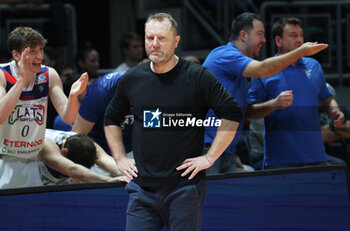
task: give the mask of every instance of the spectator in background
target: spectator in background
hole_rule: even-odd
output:
[[[69,90],[69,89],[71,85],[74,80],[74,70],[72,66],[71,65],[63,64],[64,65],[60,65],[57,67],[57,71],[61,79],[63,86],[64,89],[68,96]]]
[[[328,115],[321,107],[321,111],[320,112],[321,130],[325,147],[326,153],[332,156],[338,157],[345,161],[350,166],[350,112],[348,108],[344,108],[344,113],[345,119],[341,127],[335,127],[333,122],[333,118]],[[326,85],[333,95],[336,98],[336,91],[331,85],[327,83]]]
[[[344,115],[340,110],[337,103],[327,87],[321,66],[315,59],[307,57],[302,57],[296,60],[283,71],[265,79],[252,79],[251,86],[248,93],[249,101],[249,106],[247,112],[247,119],[257,119],[265,117],[264,152],[263,168],[266,169],[288,167],[297,167],[319,165],[328,165],[328,157],[324,148],[320,126],[318,103],[320,101],[325,111],[334,119],[333,126],[339,129],[342,125],[344,120]],[[290,53],[299,49],[305,44],[300,20],[296,18],[281,18],[273,25],[272,32],[274,40],[278,50],[277,57]]]
[[[52,47],[45,47],[44,50],[44,54],[43,65],[50,66],[48,67],[56,68],[57,60],[58,53],[56,49]]]
[[[264,35],[265,31],[263,23],[261,19],[258,15],[247,12],[237,16],[232,22],[230,40],[227,44],[215,48],[208,56],[204,62],[203,65],[213,72],[216,77],[229,91],[240,106],[244,114],[247,103],[247,77],[262,78],[276,74],[296,61],[303,56],[313,55],[329,46],[325,44],[313,43],[306,43],[293,51],[274,57],[268,58],[262,61],[258,61],[253,59],[259,55],[261,47],[266,41]],[[244,124],[244,116],[233,141],[211,168],[207,169],[207,174],[222,174],[236,171],[235,156],[235,146],[240,138]],[[206,152],[212,143],[217,130],[208,127],[205,132],[205,145],[204,152]],[[217,117],[211,109],[206,117]]]
[[[97,50],[93,48],[89,47],[85,47],[87,48],[80,49],[77,54],[76,57],[76,66],[78,74],[80,74],[86,72],[88,73],[90,79],[90,83],[99,77],[97,72],[99,68],[100,65],[99,60],[99,54]]]
[[[140,61],[142,61],[144,53],[143,43],[141,38],[138,34],[131,32],[127,32],[129,33],[124,34],[120,42],[120,48],[123,54],[124,58],[124,62],[119,65],[114,71],[115,72],[124,72],[128,70],[130,68],[135,66],[139,64]]]
[[[76,63],[77,71],[78,75],[83,72],[87,72],[89,75],[89,81],[88,85],[89,85],[99,77],[98,70],[100,65],[99,62],[99,54],[97,50],[91,47],[85,47],[87,48],[80,49],[77,54],[76,59]],[[79,95],[79,100],[81,103],[86,94],[87,89]]]

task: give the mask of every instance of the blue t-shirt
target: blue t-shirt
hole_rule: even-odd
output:
[[[251,86],[248,92],[248,104],[263,103],[276,97],[283,91],[292,89],[294,97],[292,105],[284,109],[278,109],[268,115],[265,119],[264,152],[264,166],[272,165],[291,164],[309,163],[323,161],[328,159],[324,148],[322,136],[320,129],[320,123],[318,105],[318,101],[323,101],[331,95],[327,87],[321,66],[315,59],[303,57],[296,64],[290,66],[281,72],[273,76],[262,79],[252,79]]]
[[[103,125],[105,111],[110,101],[114,95],[116,90],[117,85],[124,72],[112,72],[114,73],[107,74],[99,78],[90,85],[88,89],[87,93],[80,107],[79,112],[80,116],[86,120],[95,123],[94,127],[90,130],[89,136],[93,138],[95,142],[99,144],[107,153],[111,155],[106,139],[104,131],[104,123]],[[126,152],[130,152],[132,150],[131,145],[133,116],[127,115],[122,125],[123,137],[123,141],[125,146]]]
[[[209,54],[203,64],[206,67],[215,75],[218,80],[231,94],[238,103],[243,113],[243,118],[238,128],[234,139],[225,151],[226,153],[233,154],[235,151],[235,145],[238,141],[241,135],[243,128],[246,105],[247,105],[247,80],[242,75],[246,67],[253,59],[246,56],[232,43],[228,42],[227,44],[216,48]],[[205,143],[212,143],[218,129],[213,127],[209,127],[205,129]],[[211,110],[207,113],[207,117],[216,117],[215,113]]]
[[[72,127],[74,123],[70,124],[65,123],[59,115],[57,115],[54,120],[53,129],[57,130],[66,131],[71,131]]]

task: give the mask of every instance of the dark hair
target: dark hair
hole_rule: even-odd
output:
[[[79,73],[82,72],[82,68],[80,67],[79,62],[80,61],[84,62],[87,58],[90,52],[93,51],[98,51],[95,48],[91,47],[84,47],[86,48],[79,49],[76,56],[75,60],[76,64],[76,67]]]
[[[128,48],[130,45],[131,40],[137,40],[142,41],[142,38],[137,34],[133,32],[129,32],[125,33],[120,41],[119,45],[122,52],[124,48]]]
[[[171,24],[171,30],[172,28],[175,32],[175,34],[178,34],[178,27],[177,23],[173,17],[170,14],[166,13],[157,13],[149,15],[147,19],[145,25],[145,29],[146,27],[146,26],[151,20],[155,20],[161,22],[165,19],[168,19]]]
[[[237,40],[237,39],[239,36],[240,31],[243,30],[249,31],[250,30],[253,28],[253,20],[255,20],[262,21],[261,17],[253,13],[247,12],[246,12],[239,15],[232,21],[231,28],[231,32],[229,40],[232,41]]]
[[[67,138],[67,139],[63,146],[63,148],[67,148],[68,152],[66,157],[75,163],[85,166],[87,168],[89,168],[94,165],[95,162],[97,158],[97,153],[96,148],[92,139],[86,135],[82,134],[77,134]]]
[[[285,17],[277,20],[274,24],[272,28],[272,33],[273,39],[277,36],[278,36],[282,37],[283,33],[283,30],[286,24],[298,25],[301,26],[302,22],[303,21],[297,18],[291,17]]]
[[[8,46],[10,50],[10,51],[15,50],[19,52],[21,52],[24,48],[28,47],[33,48],[39,45],[44,47],[46,45],[47,41],[39,32],[35,30],[30,27],[16,27],[8,36]]]

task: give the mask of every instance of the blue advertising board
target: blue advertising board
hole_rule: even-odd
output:
[[[323,230],[350,230],[350,210],[348,169],[344,167],[314,167],[284,170],[258,171],[249,173],[238,173],[221,176],[207,176],[207,196],[204,209],[202,230]],[[125,230],[126,211],[128,196],[124,189],[122,183],[103,183],[99,184],[83,184],[59,186],[50,186],[5,190],[0,190],[0,230]]]

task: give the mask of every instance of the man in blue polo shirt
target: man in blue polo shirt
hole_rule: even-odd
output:
[[[103,122],[104,118],[104,114],[108,104],[114,95],[116,90],[117,85],[124,72],[113,72],[99,78],[90,85],[88,89],[87,93],[80,107],[78,116],[73,126],[72,131],[82,134],[88,134],[98,144],[105,150],[105,152],[111,155],[105,136]],[[127,153],[131,151],[131,147],[132,125],[134,119],[132,115],[127,115],[122,125],[123,131],[123,140]]]
[[[238,16],[233,20],[231,28],[231,33],[229,41],[226,45],[219,46],[210,53],[204,62],[203,65],[212,71],[216,77],[232,95],[237,102],[244,114],[247,103],[247,84],[246,77],[263,78],[276,74],[295,62],[303,56],[307,56],[312,55],[328,47],[328,44],[306,43],[294,50],[279,56],[269,58],[262,61],[258,61],[253,59],[259,55],[261,47],[266,41],[264,35],[265,32],[263,23],[260,17],[255,14],[246,12]],[[244,116],[236,133],[235,138],[231,144],[214,164],[214,165],[207,170],[207,174],[227,173],[235,171],[235,159],[233,154],[235,153],[235,146],[241,135],[244,123]],[[205,147],[204,154],[208,150],[214,139],[216,132],[216,128],[207,128],[205,132]],[[217,117],[212,110],[208,113],[207,117]]]
[[[320,102],[330,116],[334,117],[334,127],[341,127],[344,120],[344,114],[340,111],[337,103],[328,89],[325,80],[321,66],[315,59],[307,57],[302,57],[284,70],[276,75],[263,79],[252,79],[251,87],[248,92],[248,99],[247,118],[254,119],[265,117],[265,131],[264,142],[265,148],[263,168],[270,168],[291,167],[315,165],[326,165],[328,158],[324,148],[320,126],[318,103]],[[295,18],[282,18],[275,23],[272,30],[274,39],[279,53],[276,57],[297,49],[304,43],[303,33],[300,20]]]

